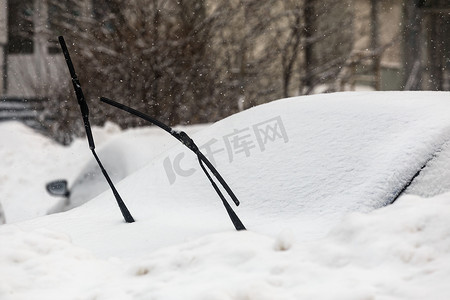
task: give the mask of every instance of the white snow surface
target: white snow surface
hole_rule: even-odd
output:
[[[447,299],[450,292],[447,282],[450,278],[450,194],[441,188],[438,195],[428,198],[405,194],[393,204],[385,207],[421,167],[444,148],[450,137],[450,92],[360,92],[322,95],[284,99],[247,110],[206,127],[191,135],[204,152],[213,151],[212,159],[242,203],[235,210],[249,231],[235,232],[221,203],[199,166],[194,155],[167,135],[167,142],[159,143],[155,129],[137,129],[122,132],[111,124],[93,131],[96,141],[128,146],[131,135],[143,134],[156,143],[151,147],[142,140],[135,140],[137,151],[131,150],[125,164],[136,171],[116,185],[136,220],[132,225],[124,223],[110,190],[85,204],[64,213],[43,216],[55,202],[34,184],[37,178],[43,191],[45,181],[59,176],[75,178],[82,162],[91,157],[85,140],[78,140],[68,148],[59,146],[16,123],[0,124],[1,151],[2,169],[0,175],[1,199],[8,224],[0,226],[0,299],[425,299]],[[431,171],[411,189],[430,194]],[[448,169],[447,155],[438,155],[438,160],[431,161],[430,166],[438,163]],[[180,170],[176,171],[176,159],[180,159]],[[147,157],[139,149],[150,149]]]

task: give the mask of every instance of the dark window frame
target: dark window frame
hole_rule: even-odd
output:
[[[34,53],[34,24],[33,20],[34,14],[34,0],[8,0],[7,6],[8,22],[8,41],[7,50],[8,54],[30,54]]]

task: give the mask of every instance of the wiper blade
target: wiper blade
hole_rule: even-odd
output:
[[[199,149],[193,140],[183,131],[176,131],[169,126],[150,116],[125,105],[104,97],[100,97],[101,101],[141,118],[159,127],[167,132],[181,142],[188,148],[196,154],[200,165],[218,195],[221,199],[233,224],[237,230],[247,230],[232,208],[226,200],[224,196],[206,169],[205,165],[217,179],[237,206],[241,203],[239,201],[231,189],[213,165]]]
[[[119,207],[126,223],[131,223],[135,221],[125,204],[120,196],[108,174],[102,164],[100,160],[95,151],[95,145],[90,124],[89,119],[89,109],[85,100],[84,96],[79,80],[77,76],[64,39],[61,35],[58,38],[60,44],[68,67],[72,80],[73,85],[81,112],[88,141],[91,151],[111,189]]]

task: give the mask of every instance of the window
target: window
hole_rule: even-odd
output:
[[[33,38],[34,32],[33,15],[34,9],[33,4],[33,0],[8,0],[8,53],[13,54],[22,54],[33,53]]]

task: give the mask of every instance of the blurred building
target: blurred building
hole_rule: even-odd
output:
[[[57,67],[61,61],[60,54],[54,51],[54,45],[49,43],[48,20],[48,10],[46,5],[46,1],[24,0],[0,0],[0,27],[1,63],[2,61],[0,86],[1,88],[0,95],[12,98],[40,98],[44,97],[48,88],[48,83],[58,79],[59,76]]]
[[[39,124],[39,112],[42,108],[42,101],[46,96],[49,89],[61,80],[61,75],[63,59],[60,54],[54,51],[54,44],[49,43],[48,18],[48,12],[46,1],[24,0],[0,0],[0,120],[18,119],[32,125]]]
[[[439,90],[450,90],[450,1],[446,0],[353,0],[355,37],[353,50],[347,65],[352,75],[351,84],[365,85],[381,90],[426,89]],[[48,25],[51,11],[44,0],[0,0],[0,97],[25,99],[44,98],[49,88],[68,75],[61,70],[62,58]]]
[[[450,0],[355,0],[355,37],[354,58],[358,63],[353,65],[354,83],[372,86],[377,90],[450,90]]]

